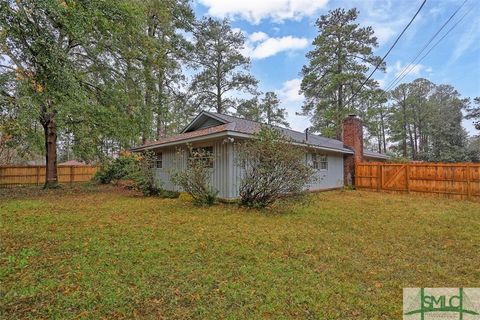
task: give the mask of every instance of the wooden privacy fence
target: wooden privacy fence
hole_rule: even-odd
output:
[[[45,181],[45,166],[0,166],[0,187],[16,186],[21,185],[42,185]],[[59,182],[63,183],[84,182],[90,180],[98,169],[98,167],[92,166],[58,166],[57,171]]]
[[[357,163],[355,173],[355,184],[357,189],[373,189],[379,191],[390,191],[416,193],[436,194],[442,196],[463,199],[468,199],[480,201],[480,164],[464,163],[447,164],[443,163],[378,163],[370,162],[368,163]]]

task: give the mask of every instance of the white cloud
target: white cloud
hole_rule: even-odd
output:
[[[276,55],[278,53],[287,51],[288,52],[306,48],[308,46],[308,42],[306,38],[298,38],[290,36],[284,37],[263,39],[262,41],[256,44],[252,49],[250,55],[254,59],[261,59]]]
[[[302,102],[304,97],[299,92],[301,83],[301,79],[299,78],[293,78],[295,79],[288,80],[283,83],[281,89],[277,91],[278,94],[280,98],[283,102],[291,104],[292,103],[297,103],[297,104]]]
[[[412,80],[415,78],[422,76],[422,73],[432,73],[433,69],[424,65],[420,64],[415,64],[409,65],[409,63],[403,63],[398,60],[390,66],[387,66],[387,70],[383,75],[383,77],[379,77],[375,78],[381,88],[385,89],[391,85],[392,85],[392,80],[399,76],[404,78],[394,86],[396,86],[401,83],[404,83]]]
[[[255,32],[249,36],[249,40],[253,42],[256,42],[268,39],[269,37],[266,33],[262,32]]]
[[[421,72],[424,68],[424,66],[420,64],[416,64],[408,65],[409,64],[402,65],[401,61],[396,61],[395,65],[393,67],[394,72],[396,77],[400,75],[400,74],[405,75],[408,71],[408,76],[419,76]]]
[[[359,19],[361,26],[372,26],[378,39],[379,46],[381,47],[388,43],[396,37],[407,24],[417,9],[410,1],[399,1],[395,2],[389,1],[367,0],[343,0],[339,6],[356,7],[360,12]],[[422,17],[421,13],[416,19],[415,23],[412,25],[403,37],[403,42],[407,38],[414,37],[421,23]]]
[[[392,27],[387,25],[383,25],[379,23],[378,22],[376,28],[374,25],[375,35],[377,37],[378,41],[379,44],[383,44],[385,43],[396,34],[396,31]]]
[[[252,23],[256,24],[260,23],[262,19],[271,19],[276,22],[281,22],[288,19],[298,20],[307,16],[315,16],[319,9],[323,8],[328,2],[328,0],[274,0],[270,1],[264,0],[199,0],[200,3],[208,8],[208,15],[222,18],[226,17],[231,18],[239,18],[247,20]]]
[[[290,53],[294,51],[303,49],[307,47],[309,42],[306,38],[300,38],[291,36],[279,37],[270,37],[267,33],[260,31],[255,32],[250,35],[240,29],[236,29],[244,34],[246,38],[245,46],[243,52],[243,54],[252,58],[253,59],[262,59],[284,52]]]
[[[304,96],[299,93],[301,82],[301,78],[293,78],[295,79],[288,80],[283,83],[281,89],[276,90],[281,102],[281,106],[286,109],[287,113],[287,120],[290,124],[291,128],[298,131],[303,131],[312,124],[307,117],[297,115],[296,113],[301,111],[301,107],[304,99]]]
[[[480,40],[480,23],[479,19],[473,19],[473,22],[468,25],[468,27],[459,39],[455,42],[456,46],[449,63],[453,63],[458,59],[465,53],[469,51],[473,47],[478,48],[478,44]]]

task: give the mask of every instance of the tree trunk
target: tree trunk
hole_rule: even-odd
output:
[[[414,144],[415,156],[415,160],[418,159],[418,155],[419,151],[418,146],[418,130],[416,125],[414,122],[413,127],[413,134]]]
[[[406,120],[404,120],[403,126],[402,131],[403,129],[402,136],[403,134],[402,139],[403,157],[406,158],[408,157],[407,146],[407,135],[406,130],[407,132],[406,125]]]
[[[216,79],[216,112],[219,113],[223,113],[222,99],[221,86],[221,81],[220,76],[221,78],[220,63],[222,62],[218,61],[216,73],[217,78]]]
[[[385,125],[385,119],[383,111],[383,109],[381,109],[381,132],[383,147],[383,152],[386,153],[386,142]]]
[[[409,123],[407,126],[408,132],[408,136],[410,145],[411,153],[412,160],[416,160],[416,156],[414,143],[412,131],[411,126]]]
[[[403,120],[403,125],[402,123],[403,129],[402,135],[403,141],[403,157],[406,158],[408,157],[407,146],[407,119],[406,108],[405,104],[406,104],[405,100],[406,100],[405,94],[403,91],[403,97],[401,103],[402,112]]]
[[[338,106],[337,115],[336,135],[336,139],[341,140],[342,140],[342,126],[343,118],[342,120],[343,110],[343,85],[340,85],[338,89],[338,101],[337,108]],[[340,71],[341,73],[341,68]]]
[[[54,116],[52,115],[45,118],[42,124],[44,129],[45,143],[46,166],[45,177],[45,183],[44,188],[54,188],[58,187],[57,162],[57,129]]]
[[[168,112],[168,102],[165,98],[164,92],[165,84],[165,75],[166,71],[162,67],[162,69],[158,71],[158,99],[156,109],[157,110],[156,117],[156,136],[157,140],[159,140],[166,135],[166,116]],[[164,35],[162,38],[162,43],[166,40]],[[163,117],[165,120],[165,124],[162,120]],[[163,124],[163,129],[162,127]]]
[[[147,53],[143,66],[144,68],[145,83],[144,104],[143,116],[142,143],[145,144],[151,137],[153,117],[152,112],[153,112],[152,103],[153,96],[155,88],[153,81],[152,70],[152,64],[153,58],[151,53]],[[154,38],[156,27],[155,21],[157,17],[154,15],[150,17],[151,23],[147,29],[147,34],[150,38]]]
[[[379,123],[377,126],[377,141],[378,149],[378,153],[382,153],[382,141],[381,126]]]

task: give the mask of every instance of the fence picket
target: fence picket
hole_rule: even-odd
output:
[[[437,163],[410,163],[406,164],[392,163],[382,163],[362,162],[357,164],[356,168],[357,170],[356,174],[357,178],[356,185],[357,189],[371,189],[379,191],[386,191],[433,194],[449,197],[455,197],[463,199],[470,199],[480,201],[480,164],[472,163],[457,163],[453,164]],[[376,185],[373,184],[372,180],[376,181]],[[373,174],[376,170],[376,176]]]
[[[0,187],[16,186],[21,185],[41,185],[44,181],[45,166],[0,166]],[[71,183],[78,182],[84,182],[91,179],[98,169],[96,166],[58,166],[58,178],[60,183],[67,182]]]

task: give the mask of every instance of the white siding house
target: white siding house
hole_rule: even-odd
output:
[[[157,154],[155,175],[163,187],[168,190],[176,190],[180,191],[179,187],[173,184],[170,178],[171,173],[175,170],[186,168],[187,162],[187,143],[195,148],[202,148],[212,151],[211,185],[219,192],[218,197],[226,199],[233,199],[239,197],[239,188],[242,177],[241,169],[237,162],[237,148],[242,140],[251,138],[253,134],[261,128],[261,124],[256,122],[225,115],[203,111],[179,134],[132,149],[135,153],[150,149]],[[344,187],[344,157],[354,155],[353,151],[344,145],[341,141],[295,131],[288,129],[277,127],[282,133],[296,143],[306,146],[309,151],[305,155],[305,161],[314,168],[316,174],[306,189],[310,190],[324,190]],[[386,156],[369,152],[370,157],[384,158]]]

